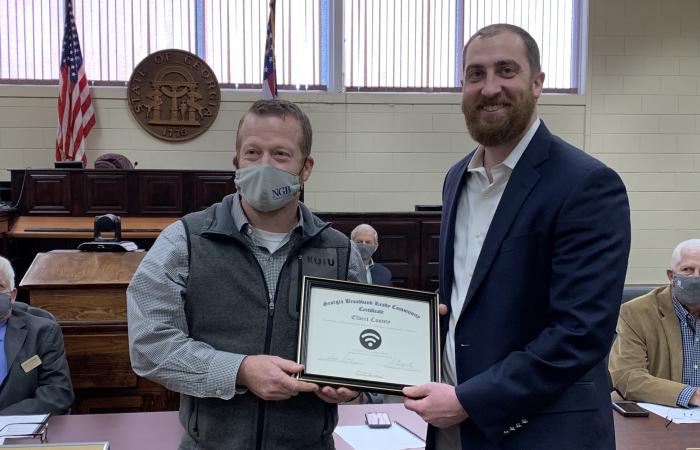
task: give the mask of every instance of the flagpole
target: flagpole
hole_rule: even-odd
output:
[[[264,61],[262,87],[262,98],[267,100],[277,98],[278,95],[276,77],[276,67],[274,47],[275,39],[275,6],[276,0],[269,0],[269,10],[266,34],[266,41],[264,55]]]
[[[56,161],[75,160],[81,160],[84,166],[87,162],[87,156],[85,150],[85,144],[87,136],[95,124],[95,116],[87,78],[84,69],[84,63],[73,13],[73,0],[65,0],[64,29],[59,77],[58,120],[55,156]]]

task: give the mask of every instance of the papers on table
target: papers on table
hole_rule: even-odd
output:
[[[38,415],[0,416],[0,444],[4,443],[5,437],[13,437],[31,435],[39,432],[48,419],[50,414],[41,414]]]
[[[700,408],[693,408],[689,409],[676,407],[671,407],[650,403],[637,403],[643,408],[653,413],[677,424],[688,423],[700,423]]]
[[[417,436],[400,424],[396,422],[389,428],[370,428],[366,425],[352,426],[338,426],[334,432],[355,449],[368,450],[396,450],[420,448],[425,447],[425,441]]]

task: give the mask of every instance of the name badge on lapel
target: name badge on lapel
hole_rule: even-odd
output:
[[[42,362],[39,356],[38,355],[34,355],[20,364],[23,370],[27,373],[31,372],[31,371],[42,364]]]

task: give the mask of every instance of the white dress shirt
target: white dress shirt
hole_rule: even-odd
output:
[[[451,296],[451,311],[447,336],[443,358],[443,374],[444,382],[455,385],[457,380],[455,354],[455,328],[463,307],[476,265],[485,239],[496,210],[513,170],[530,142],[541,122],[538,118],[504,161],[490,168],[493,182],[489,181],[483,162],[484,150],[482,146],[478,147],[468,166],[468,175],[459,197],[455,223],[454,243],[453,280]]]

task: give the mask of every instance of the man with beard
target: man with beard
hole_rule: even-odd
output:
[[[698,328],[700,324],[700,239],[691,239],[679,243],[672,253],[671,266],[666,272],[669,283],[622,305],[617,327],[617,336],[610,353],[609,368],[615,392],[613,398],[620,401],[620,395],[627,400],[655,403],[676,407],[700,406],[700,373],[697,369],[700,364],[700,336]]]
[[[616,172],[550,133],[538,116],[536,106],[544,82],[537,44],[527,32],[513,25],[499,24],[482,28],[465,44],[462,110],[470,133],[479,146],[448,171],[443,188],[443,207],[440,246],[440,290],[443,318],[443,382],[404,388],[405,405],[430,423],[427,448],[512,449],[615,449],[607,370],[603,361],[612,342],[626,271],[630,242],[629,208],[625,187]]]

